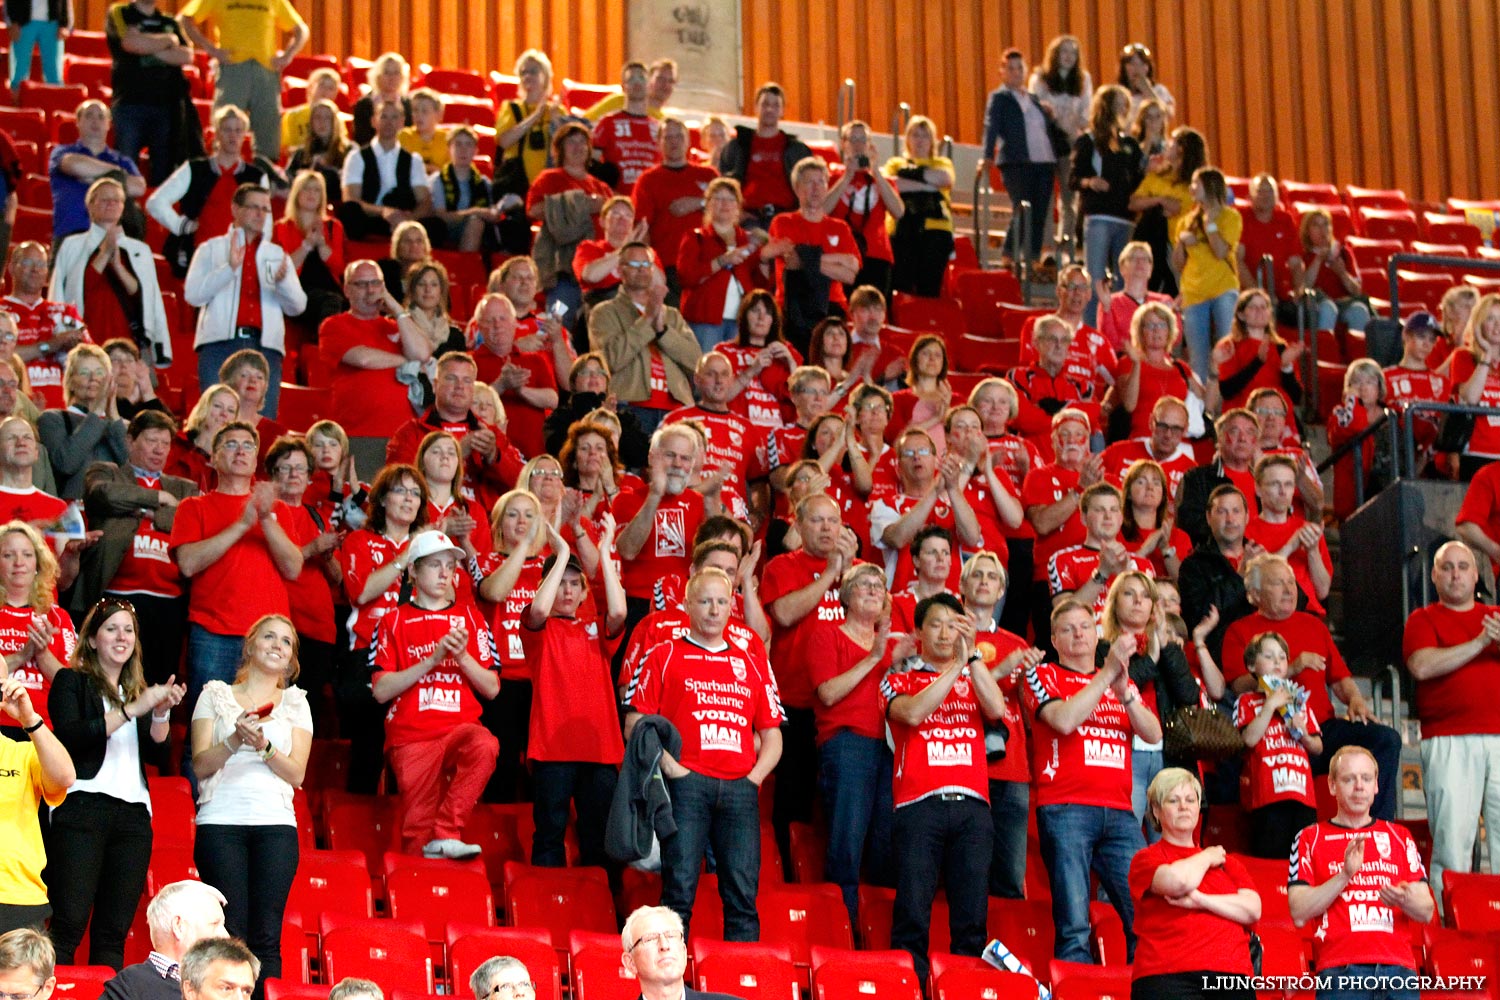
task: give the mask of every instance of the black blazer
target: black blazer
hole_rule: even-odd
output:
[[[48,708],[53,731],[72,757],[78,778],[87,780],[96,777],[104,761],[108,737],[105,728],[105,711],[102,696],[89,678],[65,667],[53,678],[48,699]],[[141,749],[140,769],[143,780],[148,756],[153,764],[165,763],[169,753],[169,743],[154,744],[150,735],[151,722],[149,713],[135,721]]]

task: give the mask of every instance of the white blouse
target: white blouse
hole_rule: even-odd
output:
[[[274,772],[256,751],[244,745],[234,752],[218,772],[199,781],[197,824],[247,825],[296,825],[292,786]],[[313,733],[312,719],[305,692],[296,686],[285,688],[280,704],[260,723],[262,732],[281,755],[291,753],[294,728]],[[246,711],[235,698],[229,685],[221,681],[207,682],[194,709],[193,720],[212,719],[212,745],[226,740],[234,731],[237,719]]]

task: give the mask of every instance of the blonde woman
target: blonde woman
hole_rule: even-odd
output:
[[[54,600],[60,574],[58,562],[38,531],[25,522],[11,521],[0,530],[0,567],[4,567],[4,603],[0,605],[0,654],[5,660],[0,676],[17,678],[27,690],[34,708],[45,719],[49,718],[48,703],[51,684],[72,653],[77,641],[70,617]]]
[[[903,212],[892,214],[889,224],[894,261],[890,286],[896,290],[929,297],[940,296],[948,260],[952,253],[954,228],[951,206],[951,193],[955,176],[952,160],[937,153],[938,130],[930,118],[918,114],[909,121],[904,134],[904,156],[889,159],[881,170],[901,195]]]
[[[447,353],[466,349],[463,330],[449,314],[451,283],[446,266],[434,260],[426,259],[410,265],[405,276],[403,301],[414,322],[429,343],[434,359]]]
[[[1450,362],[1451,383],[1454,388],[1454,402],[1500,408],[1500,294],[1491,293],[1481,296],[1470,313],[1464,328],[1460,345],[1453,352]],[[1460,460],[1460,478],[1467,482],[1481,466],[1500,457],[1500,429],[1487,419],[1475,419],[1474,427]]]
[[[377,57],[370,69],[367,77],[368,91],[354,104],[352,141],[355,146],[367,146],[375,136],[373,116],[379,106],[387,102],[399,103],[403,112],[403,126],[413,125],[413,110],[408,92],[410,85],[410,65],[399,52],[386,52]]]
[[[514,64],[513,72],[519,79],[518,98],[501,103],[496,123],[496,144],[500,153],[496,170],[496,182],[501,181],[506,161],[520,158],[527,182],[533,180],[551,164],[548,156],[551,135],[566,115],[566,110],[553,93],[553,66],[547,54],[535,48],[522,52]]]
[[[429,234],[420,222],[409,219],[397,224],[391,232],[389,256],[376,261],[389,293],[398,301],[404,301],[407,295],[406,277],[413,266],[431,258],[432,249]]]
[[[1115,403],[1130,414],[1129,431],[1124,437],[1137,438],[1151,436],[1150,417],[1157,400],[1166,395],[1187,401],[1190,395],[1197,401],[1189,404],[1190,411],[1197,406],[1201,420],[1202,412],[1213,411],[1218,405],[1217,379],[1205,385],[1188,365],[1172,356],[1179,335],[1176,313],[1164,303],[1150,302],[1136,310],[1131,323],[1131,341],[1116,373],[1116,384],[1111,393]]]
[[[300,321],[316,330],[324,319],[346,309],[346,303],[342,293],[341,277],[345,266],[345,237],[342,224],[329,209],[327,179],[316,169],[306,169],[294,174],[283,216],[274,227],[273,238],[289,255],[309,302]]]
[[[286,171],[293,174],[310,169],[323,177],[330,200],[335,203],[342,200],[341,174],[343,162],[353,147],[337,105],[331,100],[316,100],[310,106],[306,136],[291,154]]]
[[[236,418],[240,408],[239,394],[228,385],[215,384],[204,390],[188,415],[179,434],[173,439],[171,451],[164,473],[193,481],[204,493],[214,489],[217,479],[212,467],[212,439],[223,426]]]
[[[38,435],[49,456],[61,497],[71,500],[82,499],[84,472],[95,460],[124,465],[128,460],[124,423],[117,414],[111,361],[103,348],[93,344],[79,344],[69,352],[63,373],[65,408],[44,410],[38,422]]]

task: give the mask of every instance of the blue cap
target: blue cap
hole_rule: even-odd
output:
[[[1424,309],[1411,314],[1403,323],[1403,335],[1416,335],[1430,330],[1436,334],[1441,332],[1439,324],[1433,315]]]

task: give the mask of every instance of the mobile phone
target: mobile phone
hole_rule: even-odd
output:
[[[257,708],[252,710],[249,714],[262,719],[268,716],[274,709],[274,703],[267,703]]]

